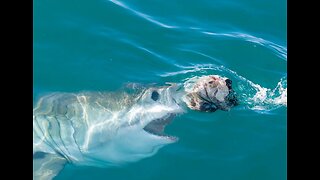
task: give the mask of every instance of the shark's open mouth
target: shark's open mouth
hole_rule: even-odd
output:
[[[143,129],[147,132],[154,135],[162,137],[171,139],[172,140],[177,140],[177,137],[171,136],[168,135],[164,133],[164,130],[166,126],[167,125],[172,122],[172,121],[175,116],[173,113],[162,118],[153,120],[146,125]]]

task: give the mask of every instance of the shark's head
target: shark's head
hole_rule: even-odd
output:
[[[170,88],[159,88],[155,89],[149,88],[142,93],[136,100],[136,103],[122,114],[118,114],[116,118],[117,120],[116,130],[109,139],[103,139],[110,129],[110,125],[107,125],[104,129],[102,126],[92,131],[87,155],[92,159],[97,159],[102,162],[102,164],[108,163],[116,165],[139,160],[153,155],[163,146],[176,142],[179,138],[165,133],[165,127],[170,123],[177,114],[182,113],[182,110],[172,97]]]
[[[216,75],[211,75],[209,76],[203,76],[194,80],[191,87],[186,91],[188,92],[186,96],[185,101],[190,109],[207,112],[213,112],[219,109],[221,110],[228,111],[232,107],[238,105],[238,100],[232,88],[232,82],[230,79]]]

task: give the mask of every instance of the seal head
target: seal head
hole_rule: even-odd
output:
[[[192,92],[187,93],[186,97],[187,101],[187,105],[190,109],[207,112],[214,112],[219,109],[226,111],[230,110],[230,108],[239,104],[235,93],[232,87],[232,81],[227,78],[215,75],[211,75],[209,76],[204,76],[199,78],[195,83],[191,91]]]

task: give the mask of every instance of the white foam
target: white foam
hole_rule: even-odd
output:
[[[249,87],[245,88],[243,88],[241,93],[245,93],[248,92],[248,88],[252,88],[255,92],[253,97],[247,96],[243,96],[246,98],[242,100],[244,100],[245,104],[249,105],[250,110],[251,109],[258,110],[270,110],[278,108],[280,106],[287,106],[287,94],[286,81],[286,77],[281,78],[276,87],[272,90],[268,88],[262,87],[261,85],[254,83],[251,81],[239,75],[235,72],[229,69],[225,68],[228,71],[233,74],[238,78],[249,85]]]

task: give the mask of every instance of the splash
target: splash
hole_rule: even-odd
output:
[[[245,99],[245,101],[249,106],[251,109],[256,110],[272,110],[282,106],[287,106],[287,82],[286,77],[282,77],[284,78],[281,78],[277,85],[273,90],[268,88],[262,87],[260,85],[252,83],[251,81],[247,80],[251,86],[251,87],[255,89],[256,92],[253,97],[248,97],[250,98]]]
[[[194,82],[203,75],[213,74],[217,74],[231,78],[234,82],[234,89],[236,92],[241,104],[250,109],[257,111],[270,111],[276,109],[280,107],[287,107],[287,76],[281,78],[274,89],[267,88],[253,82],[238,74],[234,71],[227,68],[222,65],[219,66],[211,64],[194,64],[190,66],[184,66],[178,65],[182,70],[175,72],[167,72],[159,76],[164,77],[182,75],[189,76],[184,79],[184,84],[185,88],[191,87]]]

